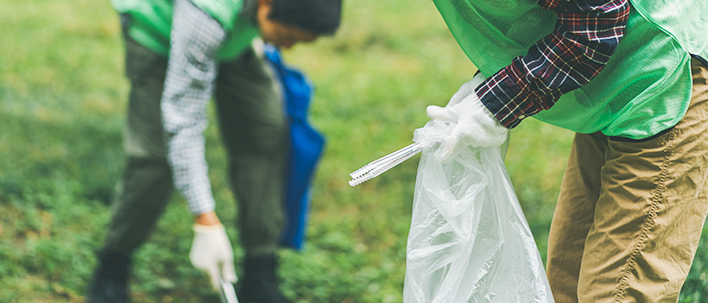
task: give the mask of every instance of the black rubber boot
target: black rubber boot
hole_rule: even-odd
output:
[[[129,256],[124,254],[103,252],[98,255],[99,263],[94,273],[93,280],[89,288],[86,303],[125,303],[129,302],[128,286],[127,282],[131,260]]]
[[[240,278],[238,296],[240,303],[292,303],[292,301],[285,297],[278,288],[278,284],[276,276],[277,264],[274,254],[269,256],[247,257],[244,263],[244,275]]]

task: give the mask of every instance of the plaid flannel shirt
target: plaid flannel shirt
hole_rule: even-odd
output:
[[[496,117],[504,127],[513,128],[525,118],[554,105],[561,95],[585,85],[601,71],[617,48],[625,30],[630,9],[629,0],[536,0],[543,9],[555,10],[558,18],[553,32],[532,46],[525,57],[516,57],[511,64],[486,79],[475,91],[483,103]]]
[[[188,0],[176,0],[174,4],[168,67],[161,102],[161,106],[167,158],[172,170],[174,186],[186,199],[190,210],[194,215],[213,211],[215,204],[211,189],[205,157],[205,140],[202,132],[208,127],[207,105],[212,96],[218,65],[215,58],[218,49],[227,34],[218,22]]]

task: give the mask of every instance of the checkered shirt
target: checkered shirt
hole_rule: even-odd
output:
[[[214,199],[212,194],[205,155],[205,141],[203,132],[208,125],[207,106],[212,96],[218,65],[215,58],[218,49],[226,35],[224,30],[219,23],[188,0],[175,0],[174,5],[169,60],[161,103],[167,159],[172,169],[174,186],[186,199],[190,210],[194,215],[214,211]]]
[[[629,0],[536,0],[543,9],[555,10],[558,18],[553,32],[532,46],[526,56],[513,59],[512,63],[486,79],[475,91],[485,105],[497,118],[504,127],[511,128],[517,126],[523,119],[553,106],[561,95],[585,85],[601,71],[615,51],[624,33],[630,9]]]

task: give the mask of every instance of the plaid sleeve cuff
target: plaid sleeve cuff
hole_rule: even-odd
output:
[[[555,100],[560,97],[560,92],[552,90],[548,88],[534,88],[524,77],[527,73],[523,68],[519,58],[516,58],[512,64],[506,67],[487,79],[481,85],[477,87],[475,91],[482,102],[499,121],[504,127],[513,128],[517,126],[523,119],[537,113],[543,109],[547,109],[554,104]]]

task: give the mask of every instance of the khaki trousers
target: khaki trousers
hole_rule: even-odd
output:
[[[693,91],[691,104],[683,120],[674,127],[649,140],[635,141],[610,138],[600,133],[588,134],[576,134],[561,189],[549,235],[547,273],[556,302],[610,303],[621,302],[676,302],[693,260],[708,211],[707,189],[708,165],[708,70],[695,59],[692,61]]]
[[[240,238],[247,255],[261,255],[275,253],[284,224],[283,197],[288,148],[288,125],[283,110],[282,102],[275,85],[262,59],[250,49],[233,61],[220,64],[216,82],[215,95],[219,126],[229,159],[228,177],[238,202],[238,223]],[[126,72],[131,85],[125,134],[125,145],[128,158],[123,177],[113,204],[113,215],[104,246],[105,251],[130,254],[146,240],[166,206],[173,191],[171,170],[167,162],[164,148],[160,108],[160,102],[168,60],[126,37]]]

